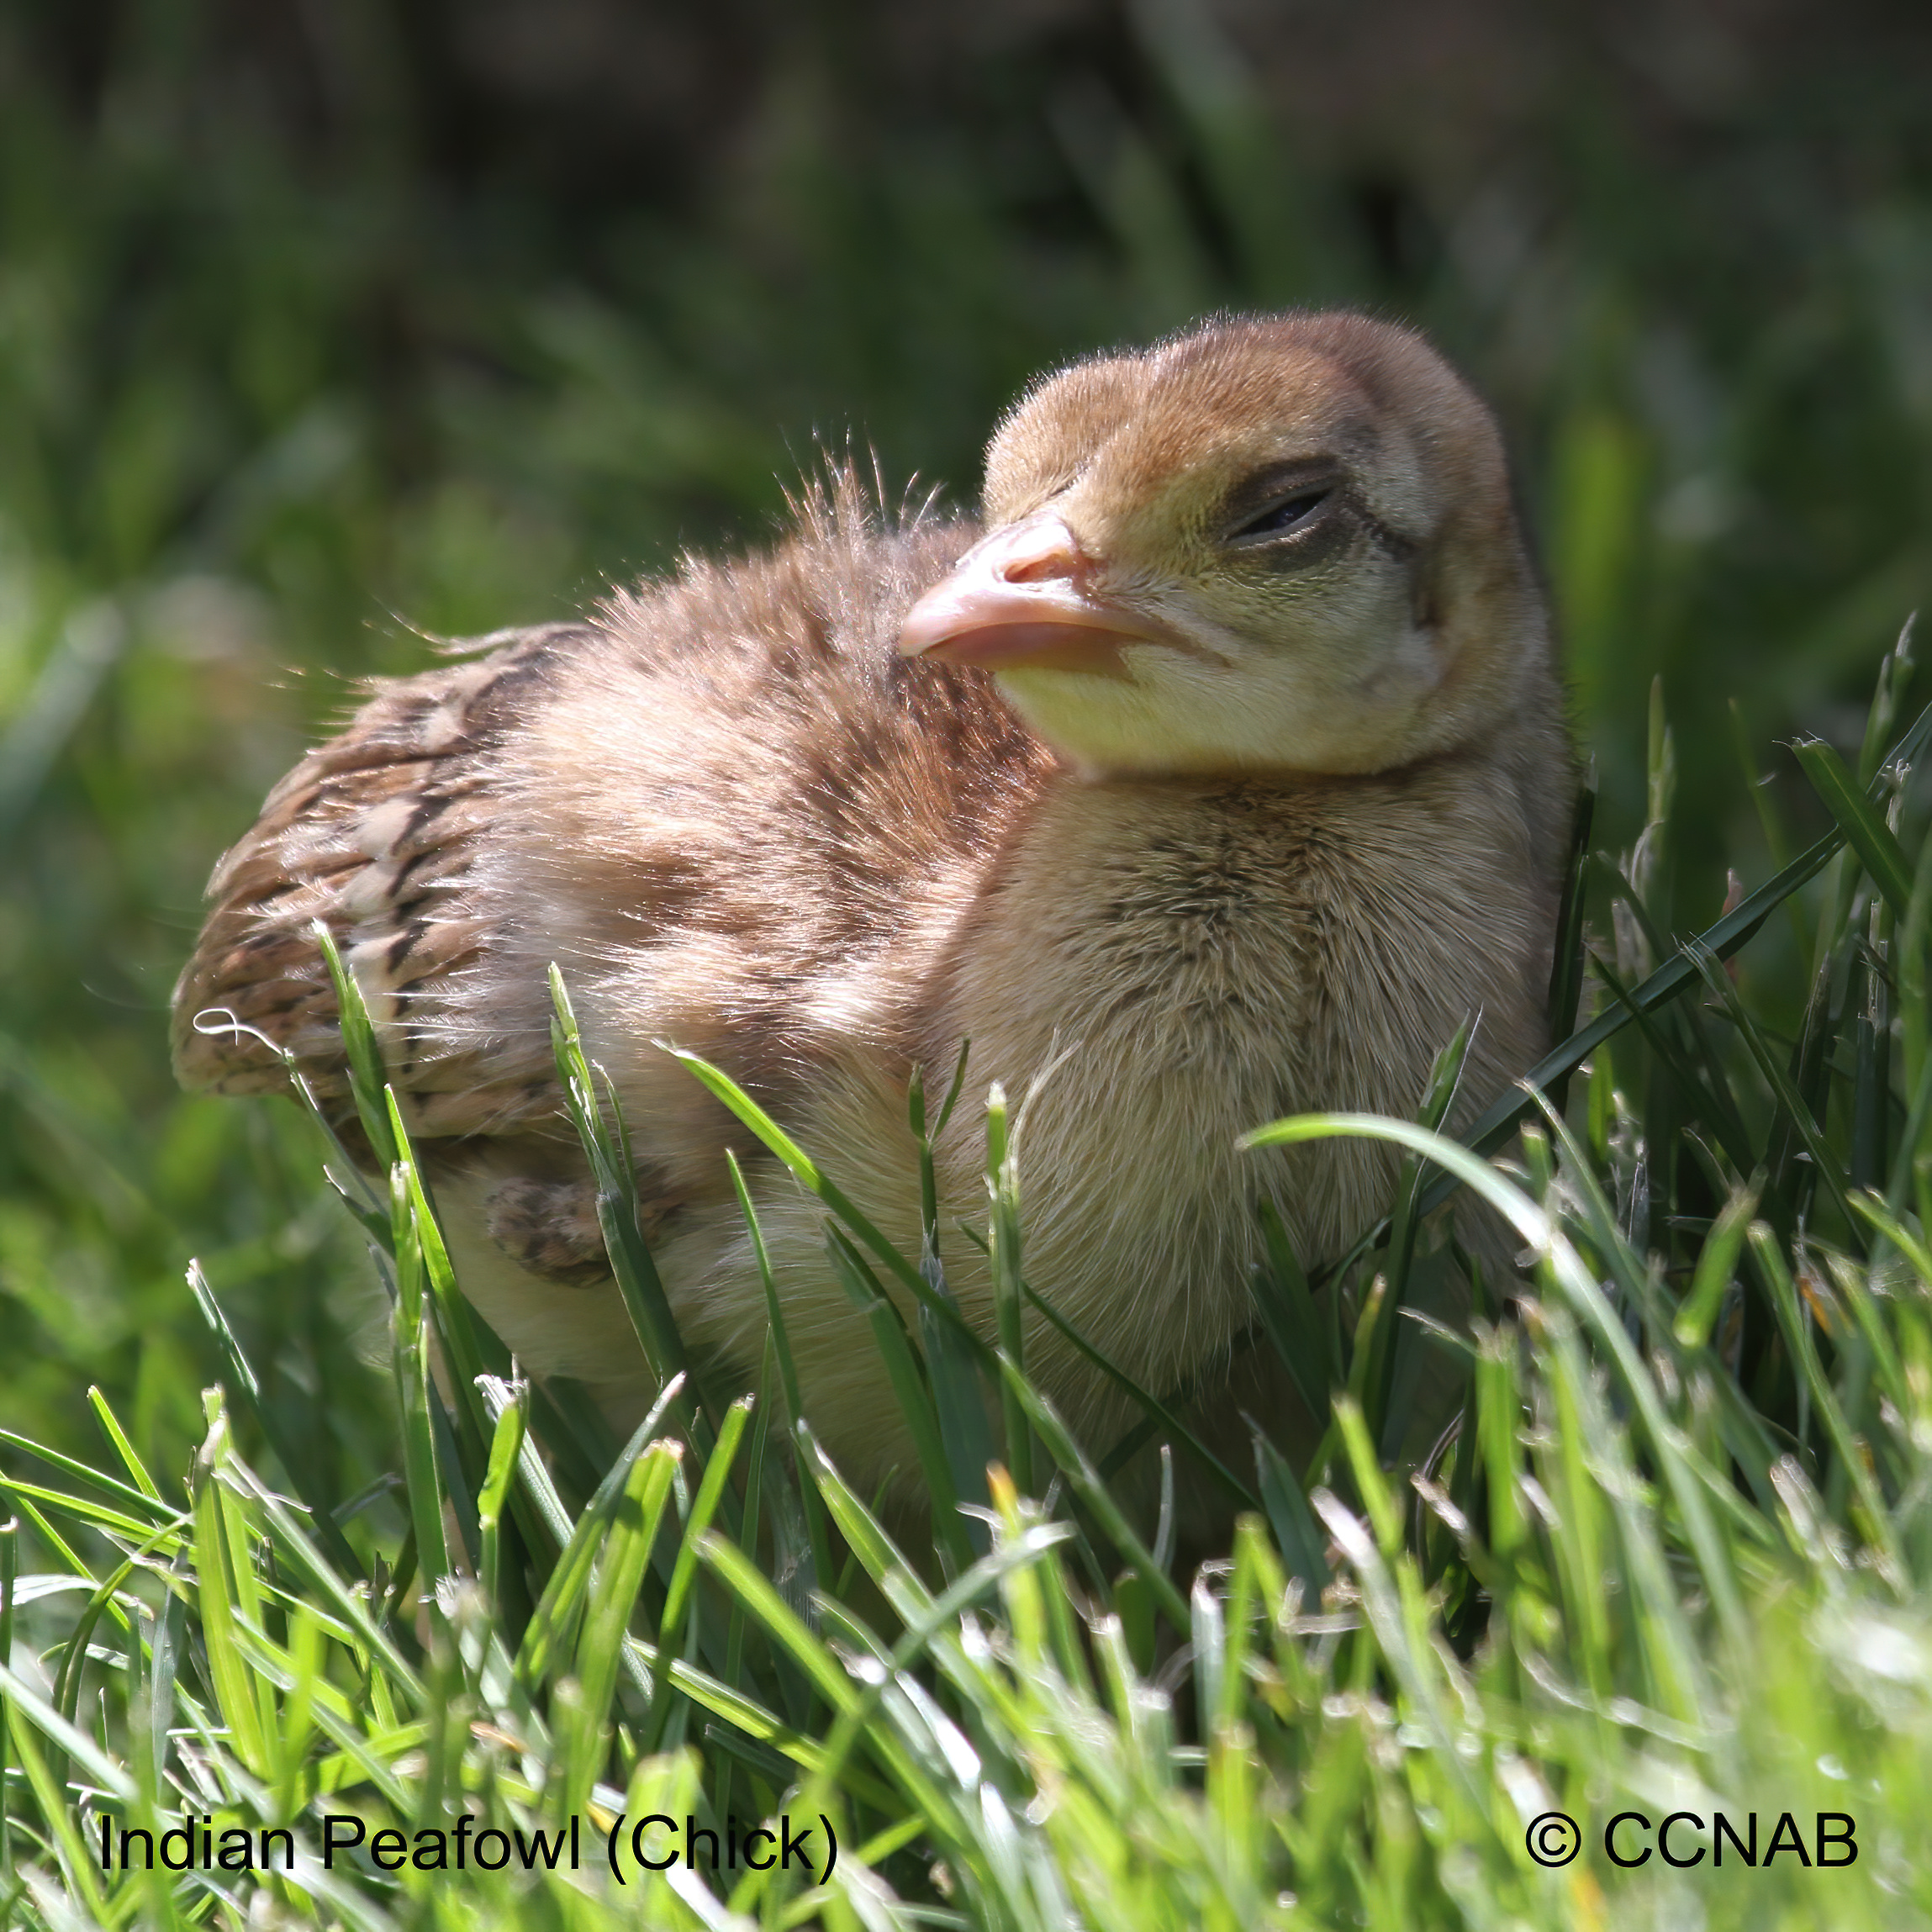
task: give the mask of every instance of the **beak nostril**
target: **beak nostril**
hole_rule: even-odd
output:
[[[1057,547],[1051,552],[1016,557],[1010,561],[1001,573],[1005,581],[1014,583],[1039,582],[1058,578],[1069,578],[1076,573],[1077,560],[1071,552],[1063,547]]]
[[[999,580],[1011,583],[1032,583],[1079,577],[1088,563],[1071,531],[1057,519],[1018,525],[1005,536],[991,561]]]

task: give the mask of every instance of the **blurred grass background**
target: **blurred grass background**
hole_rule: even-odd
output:
[[[1760,879],[1767,859],[1729,709],[1760,770],[1795,730],[1853,740],[1879,655],[1932,579],[1932,25],[1914,6],[1707,0],[1650,6],[1072,0],[627,5],[622,0],[17,1],[0,14],[0,1416],[48,1444],[80,1444],[87,1381],[110,1388],[149,1459],[172,1470],[202,1432],[196,1392],[217,1366],[181,1272],[200,1253],[288,1427],[339,1494],[388,1465],[386,1391],[356,1363],[360,1267],[293,1110],[179,1099],[166,1072],[163,1011],[211,863],[304,742],[350,702],[346,678],[419,666],[424,638],[565,614],[690,546],[758,540],[820,444],[873,447],[889,492],[932,483],[969,502],[988,427],[1034,371],[1097,346],[1146,337],[1216,306],[1352,302],[1424,325],[1498,404],[1563,620],[1581,735],[1600,761],[1602,844],[1628,843],[1642,821],[1647,691],[1660,674],[1679,741],[1679,925],[1713,916],[1731,865]],[[1803,979],[1781,930],[1754,945],[1745,969],[1794,1007]]]

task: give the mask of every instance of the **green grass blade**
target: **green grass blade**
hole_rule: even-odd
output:
[[[87,1391],[87,1400],[104,1438],[135,1485],[154,1502],[161,1502],[161,1493],[145,1466],[125,1434],[104,1394],[98,1386],[90,1386]]]
[[[987,1183],[990,1206],[988,1244],[999,1343],[1004,1355],[1022,1375],[1025,1360],[1021,1265],[1021,1241],[1016,1166],[1004,1090],[995,1082],[988,1093],[986,1116]],[[1025,1414],[1007,1380],[1000,1384],[1006,1466],[1021,1494],[1033,1493],[1032,1440]]]
[[[392,1203],[395,1221],[397,1298],[391,1309],[391,1356],[402,1427],[405,1486],[420,1564],[425,1581],[425,1601],[434,1599],[435,1585],[450,1572],[451,1560],[446,1544],[444,1511],[446,1471],[439,1466],[433,1412],[441,1405],[432,1374],[433,1349],[431,1320],[423,1292],[420,1239],[410,1208],[407,1180],[399,1165],[392,1171]]]
[[[1153,1554],[1135,1532],[1074,1438],[1048,1401],[1010,1365],[1002,1362],[1001,1368],[1031,1421],[1071,1486],[1179,1634],[1185,1637],[1190,1625],[1187,1607],[1164,1570],[1155,1562]]]
[[[1593,768],[1580,789],[1573,808],[1570,853],[1564,874],[1564,887],[1555,931],[1547,1006],[1550,1037],[1560,1040],[1574,1032],[1584,983],[1586,888],[1591,854],[1590,838],[1597,798]],[[1561,1111],[1563,1099],[1559,1085],[1552,1085],[1551,1102]]]
[[[589,1586],[573,1663],[578,1692],[567,1721],[556,1727],[565,1776],[555,1817],[564,1821],[583,1811],[609,1747],[606,1731],[626,1628],[657,1533],[680,1451],[678,1445],[660,1438],[635,1460],[610,1509],[598,1555],[594,1580]]]
[[[1834,817],[1874,883],[1898,919],[1906,918],[1912,891],[1912,869],[1897,838],[1837,752],[1824,741],[1813,739],[1798,742],[1792,748],[1815,790]]]
[[[744,1396],[727,1408],[717,1444],[706,1462],[698,1491],[684,1524],[660,1623],[664,1644],[668,1645],[689,1614],[694,1619],[697,1604],[692,1592],[697,1569],[696,1540],[708,1531],[735,1464],[737,1450],[752,1409],[752,1397]],[[663,1718],[668,1708],[668,1675],[660,1675],[654,1689],[645,1749],[660,1749]]]
[[[974,1560],[963,1521],[959,1516],[950,1465],[928,1382],[906,1332],[903,1317],[885,1295],[854,1244],[835,1224],[826,1226],[828,1254],[835,1272],[858,1312],[866,1317],[907,1426],[930,1501],[933,1532],[957,1575]]]
[[[380,1172],[386,1172],[395,1164],[398,1151],[393,1141],[383,1056],[374,1027],[357,982],[345,963],[332,932],[322,921],[315,920],[309,928],[324,960],[335,994],[339,1026],[353,1105]]]
[[[1730,1286],[1763,1187],[1761,1169],[1750,1187],[1730,1196],[1701,1248],[1691,1286],[1675,1318],[1674,1333],[1678,1342],[1687,1349],[1701,1349],[1707,1343],[1725,1291]]]
[[[788,1427],[796,1428],[802,1415],[800,1391],[784,1312],[758,1217],[736,1155],[727,1150],[726,1159],[735,1193],[752,1245],[768,1312],[771,1351],[777,1363],[783,1386]],[[829,1578],[833,1572],[823,1503],[813,1485],[808,1481],[800,1483],[797,1500],[810,1548],[813,1577]],[[779,1524],[774,1516],[774,1534]]]
[[[528,1384],[522,1384],[496,1418],[484,1481],[478,1496],[479,1578],[491,1603],[501,1605],[503,1598],[501,1527],[509,1494],[517,1480],[519,1462],[528,1425]]]
[[[970,1328],[950,1300],[936,1296],[918,1270],[757,1103],[724,1073],[694,1054],[667,1045],[666,1048],[812,1191],[868,1250],[903,1284],[916,1301],[955,1328],[975,1361],[990,1368],[993,1352]]]
[[[557,1071],[571,1116],[597,1185],[597,1211],[615,1281],[654,1380],[660,1389],[677,1376],[684,1376],[702,1413],[710,1413],[691,1371],[678,1329],[653,1260],[638,1228],[636,1178],[621,1144],[621,1122],[616,1132],[606,1123],[594,1071],[586,1056],[573,1006],[561,973],[553,963],[550,969],[552,1041]]]
[[[195,1462],[193,1478],[195,1565],[200,1623],[212,1689],[236,1755],[252,1776],[265,1780],[272,1774],[267,1739],[256,1699],[255,1682],[236,1644],[235,1626],[249,1556],[247,1549],[235,1547],[217,1469],[228,1427],[218,1401],[210,1407],[209,1438]]]
[[[652,1412],[633,1434],[572,1529],[518,1649],[515,1668],[517,1680],[529,1692],[554,1675],[574,1649],[578,1618],[591,1581],[596,1555],[618,1510],[633,1467],[649,1444],[674,1391],[668,1385]]]
[[[1248,1418],[1254,1438],[1259,1483],[1270,1528],[1287,1570],[1302,1584],[1304,1607],[1317,1607],[1331,1577],[1325,1555],[1326,1544],[1301,1486],[1292,1470],[1252,1417]]]

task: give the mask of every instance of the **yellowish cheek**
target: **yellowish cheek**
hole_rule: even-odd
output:
[[[1126,654],[1140,678],[1132,684],[1048,671],[1003,673],[1000,682],[1027,726],[1075,767],[1093,776],[1298,771],[1359,771],[1380,768],[1407,738],[1428,683],[1393,654],[1382,659],[1378,675],[1367,678],[1346,650],[1315,648],[1291,656],[1270,653],[1223,668],[1166,656],[1153,662]]]

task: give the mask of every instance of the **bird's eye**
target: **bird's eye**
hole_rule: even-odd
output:
[[[1322,485],[1299,491],[1272,504],[1232,533],[1235,541],[1286,535],[1306,525],[1334,494],[1332,485]]]

